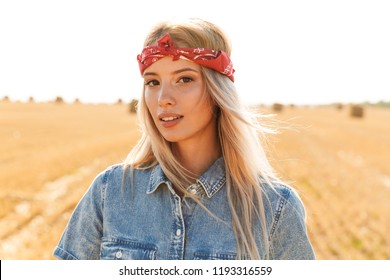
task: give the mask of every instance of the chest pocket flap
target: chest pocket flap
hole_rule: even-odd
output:
[[[236,254],[232,253],[225,253],[207,252],[195,252],[194,255],[194,260],[235,260],[236,258]]]
[[[152,260],[156,258],[157,249],[154,245],[136,241],[115,239],[110,239],[108,240],[103,240],[101,247],[101,253],[100,255],[101,259],[110,260]]]

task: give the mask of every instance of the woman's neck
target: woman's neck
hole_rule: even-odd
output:
[[[174,143],[173,147],[173,151],[179,162],[189,171],[197,178],[201,176],[221,155],[221,151],[219,143],[215,138],[215,141],[209,141],[206,143]]]

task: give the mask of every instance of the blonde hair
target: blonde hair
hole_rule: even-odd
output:
[[[259,138],[265,134],[266,130],[257,124],[256,118],[246,110],[240,101],[233,82],[227,77],[213,70],[202,67],[202,72],[208,94],[211,101],[218,108],[217,115],[218,134],[226,172],[226,184],[228,201],[232,216],[233,230],[236,238],[238,259],[260,259],[259,249],[256,244],[259,238],[264,247],[266,259],[268,258],[269,244],[261,184],[265,183],[272,185],[273,181],[277,180],[267,159]],[[172,152],[170,143],[163,138],[156,127],[145,103],[144,94],[142,94],[138,107],[138,114],[142,136],[125,161],[127,167],[132,167],[136,169],[147,169],[159,164],[166,176],[178,190],[191,197],[194,196],[187,191],[187,187],[192,183],[193,175],[179,163]],[[145,41],[145,46],[156,44],[157,40],[167,33],[171,36],[173,42],[180,47],[202,47],[215,50],[224,50],[230,57],[231,49],[229,42],[221,29],[209,22],[198,19],[190,19],[184,22],[163,22],[158,25],[150,32]],[[263,234],[261,237],[255,236],[253,223],[257,220],[260,222]],[[193,197],[200,204],[200,199]]]

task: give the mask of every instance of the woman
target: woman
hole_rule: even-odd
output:
[[[76,208],[54,254],[61,259],[312,259],[314,254],[306,232],[304,206],[293,189],[281,183],[275,176],[267,160],[259,140],[258,127],[240,104],[234,84],[234,72],[230,58],[230,46],[223,32],[213,24],[198,18],[182,22],[164,22],[159,24],[150,32],[145,41],[145,47],[137,58],[144,81],[144,89],[139,103],[138,114],[143,134],[137,145],[132,149],[125,163],[110,167],[99,175]]]

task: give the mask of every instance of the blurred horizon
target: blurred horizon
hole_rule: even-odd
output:
[[[120,103],[127,104],[131,103],[134,100],[138,101],[140,99],[136,97],[126,98],[124,99],[120,97],[114,99],[103,101],[94,101],[86,99],[81,99],[77,97],[73,99],[67,98],[59,95],[55,96],[54,95],[49,99],[37,99],[33,96],[21,99],[16,99],[11,96],[6,95],[2,96],[0,94],[0,102],[23,103],[59,103],[72,104],[99,105],[107,104],[108,105],[116,104]],[[365,100],[353,102],[352,101],[348,102],[333,101],[320,103],[299,103],[279,101],[271,102],[244,102],[245,105],[250,106],[264,105],[265,106],[271,106],[275,104],[302,106],[322,106],[345,105],[369,105],[386,107],[390,107],[390,98],[386,99],[376,100]]]

